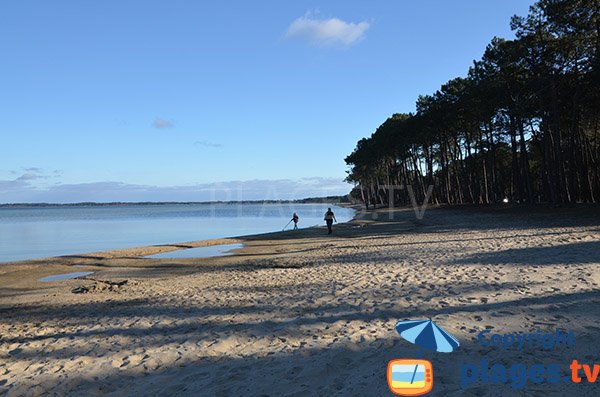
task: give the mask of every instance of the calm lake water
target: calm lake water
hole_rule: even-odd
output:
[[[88,252],[150,245],[163,244],[277,231],[281,231],[295,210],[300,218],[299,227],[307,227],[324,224],[323,215],[329,205],[315,204],[166,204],[161,205],[80,206],[66,207],[0,208],[0,262],[84,253]],[[332,206],[338,222],[346,222],[354,216],[354,210]]]

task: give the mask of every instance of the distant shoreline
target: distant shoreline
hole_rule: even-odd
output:
[[[351,202],[348,196],[328,196],[326,197],[319,197],[299,199],[289,200],[243,200],[221,201],[208,201],[170,202],[154,202],[150,201],[146,202],[87,202],[65,203],[8,203],[0,204],[0,208],[24,208],[47,207],[74,207],[97,206],[120,206],[143,205],[151,206],[168,205],[187,205],[210,204],[325,204],[329,203],[336,204],[346,204]]]

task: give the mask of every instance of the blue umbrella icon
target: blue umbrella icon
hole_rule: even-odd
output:
[[[416,345],[427,349],[445,353],[452,352],[460,346],[459,342],[456,338],[440,327],[435,324],[432,320],[407,320],[405,321],[399,321],[396,325],[397,332],[406,340]]]

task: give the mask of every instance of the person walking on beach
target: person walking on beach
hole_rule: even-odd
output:
[[[294,221],[294,228],[292,229],[297,230],[298,228],[297,224],[299,220],[299,219],[298,215],[294,211],[292,218],[293,223]]]
[[[333,212],[329,207],[328,210],[325,214],[324,217],[324,219],[326,222],[328,230],[328,234],[332,234],[332,225],[334,221],[337,222],[337,221]]]

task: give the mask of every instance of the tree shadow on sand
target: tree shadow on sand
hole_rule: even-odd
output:
[[[69,373],[63,384],[44,391],[76,395],[102,393],[145,395],[150,390],[156,395],[388,395],[384,369],[389,359],[422,356],[433,361],[436,373],[436,387],[432,395],[486,395],[492,389],[475,383],[465,390],[460,389],[457,363],[476,362],[485,356],[493,362],[548,361],[564,362],[571,352],[560,351],[536,358],[535,354],[528,357],[517,351],[501,352],[483,350],[475,342],[476,331],[485,328],[480,316],[486,313],[500,323],[505,317],[537,316],[550,310],[564,314],[571,322],[565,323],[565,316],[555,326],[575,326],[587,342],[600,338],[600,328],[595,326],[600,310],[600,293],[594,291],[527,297],[499,302],[456,305],[441,308],[425,302],[413,306],[381,305],[369,311],[360,305],[344,303],[344,296],[336,305],[306,304],[299,288],[298,300],[305,303],[286,308],[268,304],[229,307],[191,304],[185,306],[164,304],[142,300],[123,302],[93,302],[63,307],[55,305],[27,306],[18,309],[23,315],[2,308],[2,321],[13,324],[23,321],[38,323],[67,322],[74,331],[26,336],[2,336],[1,343],[6,346],[19,343],[21,347],[11,353],[10,359],[43,362],[71,358],[76,362],[81,357],[101,358],[122,352],[147,351],[147,359],[153,358],[152,350],[172,345],[174,354],[182,353],[181,347],[190,343],[197,348],[195,355],[183,355],[168,364],[153,368],[141,362],[134,366],[124,360],[123,368],[97,369],[92,376]],[[447,328],[451,328],[462,344],[458,352],[449,355],[424,353],[402,340],[393,329],[397,319],[433,318]],[[535,385],[535,391],[551,396],[556,391],[587,395],[591,388],[566,385]],[[244,352],[243,347],[267,341],[276,344],[258,354]],[[39,342],[49,341],[57,345],[62,340],[78,340],[82,343],[39,350]],[[231,345],[217,354],[207,354],[218,343],[232,338],[241,343]],[[18,380],[10,384],[16,392],[19,386],[36,385],[36,378]],[[578,338],[578,353],[582,360],[591,347]],[[321,342],[320,337],[337,326],[337,337]],[[518,393],[505,384],[499,388],[508,395],[532,395],[524,392]],[[136,320],[154,320],[162,317],[163,322],[134,324]],[[275,313],[277,319],[261,319],[262,315]],[[471,293],[476,287],[470,284],[467,289],[458,292]],[[370,295],[379,293],[374,289],[362,292]],[[363,324],[363,329],[353,324]]]
[[[600,264],[600,241],[584,241],[552,246],[538,247],[532,247],[509,249],[500,251],[474,254],[460,259],[453,260],[452,263],[457,264],[516,264],[539,265],[581,264],[588,263],[596,263]]]

